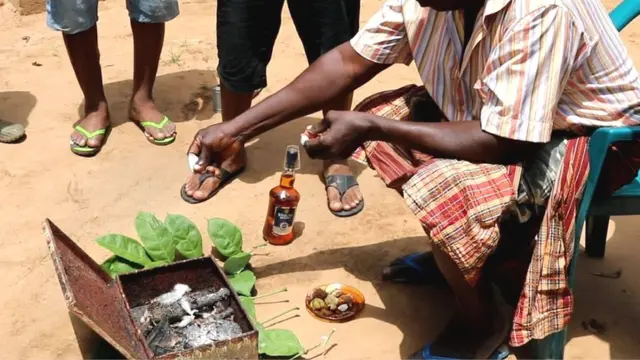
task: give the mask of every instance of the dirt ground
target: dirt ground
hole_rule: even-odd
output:
[[[180,213],[194,220],[204,234],[207,218],[222,217],[234,222],[242,229],[247,245],[260,244],[268,190],[277,183],[285,145],[297,143],[303,127],[319,119],[318,114],[296,121],[262,136],[248,147],[250,162],[247,172],[215,198],[196,207],[181,200],[177,192],[188,173],[185,152],[196,130],[221,120],[210,107],[210,88],[216,84],[215,1],[182,1],[180,17],[169,24],[156,89],[157,104],[178,124],[179,137],[171,147],[152,147],[134,125],[126,122],[126,108],[131,86],[132,42],[124,1],[101,2],[99,31],[104,79],[113,121],[117,124],[103,152],[93,160],[76,157],[68,149],[68,136],[82,106],[82,95],[74,77],[60,35],[46,28],[44,14],[19,19],[8,5],[0,6],[0,117],[25,124],[29,137],[19,145],[0,145],[0,311],[0,348],[6,359],[79,358],[80,350],[45,244],[40,224],[46,217],[52,220],[94,258],[102,261],[108,254],[92,241],[98,236],[112,231],[135,237],[133,219],[138,211],[151,211],[162,217],[167,213]],[[292,305],[303,306],[304,293],[313,285],[339,281],[361,288],[367,299],[367,308],[357,320],[336,326],[335,347],[325,356],[329,359],[391,359],[405,357],[437,334],[450,314],[451,296],[444,291],[383,284],[379,275],[384,265],[397,256],[428,246],[419,226],[398,195],[384,186],[371,170],[358,168],[360,184],[366,199],[366,210],[356,218],[338,219],[327,211],[324,191],[318,177],[321,165],[304,157],[296,185],[302,195],[297,219],[306,226],[302,237],[288,247],[268,248],[254,259],[260,292],[266,292],[286,286],[290,290],[277,299],[288,299],[290,304],[267,304],[258,306],[258,318],[265,319]],[[570,359],[640,358],[640,282],[631,280],[640,274],[638,217],[613,218],[605,261],[580,260],[576,308],[566,353]],[[305,68],[307,62],[287,11],[269,71],[269,85],[260,97],[278,90]],[[307,347],[316,344],[334,325],[314,320],[302,309],[297,316],[278,326],[294,330]],[[419,81],[413,68],[396,66],[355,93],[356,101],[374,92]],[[640,20],[624,31],[623,37],[637,65],[640,61]],[[582,328],[581,323],[592,318],[607,325],[605,334],[593,335]],[[380,6],[382,0],[363,0],[362,22]],[[593,276],[591,272],[621,270],[622,278],[614,280]],[[616,2],[607,0],[609,9]]]

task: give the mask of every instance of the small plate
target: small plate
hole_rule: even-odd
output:
[[[308,293],[305,300],[305,304],[307,309],[311,315],[320,320],[331,322],[342,322],[350,320],[358,314],[365,307],[365,298],[361,291],[351,286],[337,283],[329,284],[315,287]],[[330,315],[321,314],[319,311],[314,310],[311,306],[312,297],[315,290],[319,288],[326,290],[328,287],[339,290],[343,293],[349,295],[354,299],[350,310],[343,313],[336,312]]]

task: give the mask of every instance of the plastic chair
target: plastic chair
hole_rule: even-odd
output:
[[[586,219],[586,251],[588,256],[600,258],[604,256],[609,217],[617,215],[640,215],[640,174],[629,184],[620,189],[608,198],[594,198],[594,193],[599,181],[602,167],[609,148],[616,142],[640,140],[640,126],[619,128],[598,128],[592,135],[589,143],[590,171],[577,215],[575,229],[575,242],[573,258],[569,268],[569,286],[574,289],[575,279],[575,271],[580,244],[582,229]],[[564,349],[567,338],[567,328],[534,343],[534,351],[537,358],[550,359],[562,359],[564,355]],[[625,0],[609,14],[617,30],[621,30],[640,14],[640,0]]]

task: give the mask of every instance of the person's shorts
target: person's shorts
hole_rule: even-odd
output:
[[[229,89],[236,92],[250,92],[267,86],[266,68],[271,58],[273,49],[281,24],[281,14],[285,0],[218,0],[217,9],[217,44],[219,61],[218,70],[220,81]],[[310,64],[323,54],[343,43],[348,41],[358,32],[359,24],[360,0],[287,0],[288,7]]]
[[[47,20],[47,25],[54,30],[60,31],[66,34],[76,34],[87,30],[94,26],[98,19],[98,0],[46,0]],[[167,22],[178,16],[179,12],[178,0],[127,0],[127,6],[129,13],[129,17],[133,20],[142,23],[162,23]]]

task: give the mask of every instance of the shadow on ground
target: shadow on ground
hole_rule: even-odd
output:
[[[209,120],[214,114],[214,109],[212,105],[212,89],[217,83],[217,78],[214,71],[208,70],[187,70],[158,76],[155,83],[154,92],[155,103],[162,112],[174,122],[180,122],[192,120]],[[128,114],[129,102],[132,92],[132,80],[124,80],[107,84],[104,86],[109,106],[112,125],[116,127],[123,124],[129,120]],[[77,108],[78,118],[82,118],[84,114],[84,100]]]
[[[569,328],[569,341],[583,337],[594,335],[609,345],[610,359],[640,358],[640,309],[640,289],[638,279],[640,275],[640,264],[638,256],[640,252],[640,244],[638,240],[639,230],[636,216],[612,217],[616,225],[614,233],[610,230],[605,257],[601,259],[590,259],[583,252],[578,259],[578,265],[575,294],[575,312]],[[583,322],[589,322],[592,318],[604,326],[604,331],[599,334],[594,334],[592,330],[588,330],[583,327]],[[594,275],[604,273],[614,273],[621,270],[621,276],[615,279]],[[625,312],[611,312],[611,308],[624,308]]]
[[[215,113],[213,103],[213,87],[219,83],[215,71],[207,70],[187,70],[158,76],[154,89],[154,96],[156,104],[172,121],[177,123],[194,120],[202,121],[211,119]],[[265,133],[248,143],[247,150],[249,159],[246,171],[238,178],[242,181],[253,184],[281,171],[283,166],[284,152],[287,145],[299,145],[300,135],[308,125],[316,123],[321,120],[313,117],[302,117]],[[111,119],[113,127],[119,126],[129,121],[128,113],[130,96],[132,92],[132,79],[105,84],[105,92],[108,100]],[[302,152],[300,173],[309,174],[320,174],[322,170],[322,162],[312,160]],[[79,118],[84,117],[84,100],[78,105],[77,113]],[[355,175],[359,175],[365,167],[354,163],[352,167]],[[253,155],[265,152],[273,156],[260,156],[260,161],[252,162]]]
[[[249,143],[247,147],[248,159],[248,163],[247,170],[239,179],[245,182],[253,184],[261,181],[268,177],[281,172],[283,168],[285,151],[287,145],[300,145],[300,136],[308,125],[314,124],[322,120],[315,117],[307,116],[295,120],[265,133]],[[322,161],[310,159],[307,155],[305,151],[301,151],[301,155],[300,162],[301,168],[295,172],[302,174],[321,174],[323,170]],[[356,179],[365,168],[362,164],[351,161],[351,167]],[[267,153],[272,156],[256,156],[262,153]],[[252,161],[253,158],[257,158],[261,161]]]
[[[446,323],[453,309],[450,305],[451,297],[447,290],[426,286],[410,286],[382,282],[381,275],[384,267],[395,258],[411,252],[428,250],[427,237],[408,237],[364,246],[348,247],[321,251],[305,256],[254,268],[256,275],[260,278],[298,272],[320,271],[341,268],[362,281],[370,282],[374,287],[383,305],[382,307],[367,304],[359,318],[373,318],[396,326],[404,335],[399,351],[402,358],[407,358],[428,341],[433,340]]]
[[[320,251],[308,255],[258,267],[253,269],[259,278],[299,272],[319,271],[342,268],[360,280],[370,282],[374,287],[384,306],[367,305],[359,318],[373,318],[394,325],[404,334],[399,351],[402,358],[406,358],[429,341],[433,340],[446,323],[453,310],[451,296],[447,290],[428,286],[414,286],[386,283],[381,280],[381,274],[384,266],[397,257],[411,252],[428,250],[426,237],[408,237],[365,246],[349,247]],[[611,256],[602,260],[591,260],[582,255],[579,261],[576,311],[569,329],[569,340],[593,334],[582,328],[581,323],[594,317],[609,323],[610,330],[597,336],[610,345],[611,358],[637,358],[640,341],[637,335],[637,322],[631,321],[623,322],[606,318],[606,307],[615,306],[623,296],[623,302],[629,306],[628,316],[632,319],[640,319],[640,308],[632,305],[640,303],[638,296],[626,291],[615,293],[610,287],[610,282],[621,280],[602,279],[592,276],[588,268],[595,264],[597,268],[619,268],[620,264],[616,262],[616,252],[623,251],[625,239],[614,236],[609,250]],[[86,358],[117,358],[118,353],[103,341],[98,341],[96,335],[77,321],[73,321],[82,351]],[[580,298],[591,294],[600,294],[601,299],[591,300],[588,309],[581,305]],[[525,347],[516,352],[520,357],[530,358]],[[633,276],[633,271],[638,269],[634,263],[635,269],[629,269],[628,276]]]
[[[29,115],[35,107],[37,100],[35,96],[29,92],[23,91],[11,91],[7,92],[0,92],[0,119],[13,123],[17,123],[22,125],[26,128],[29,123]]]

